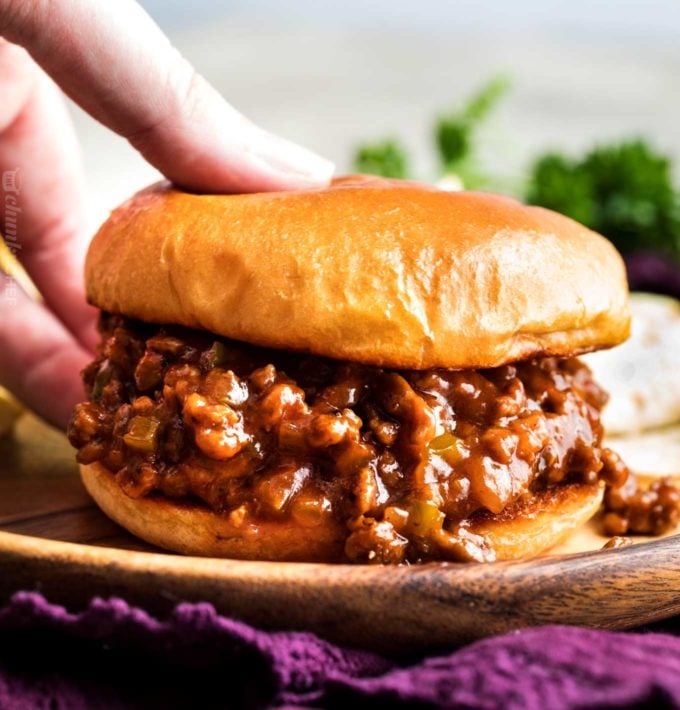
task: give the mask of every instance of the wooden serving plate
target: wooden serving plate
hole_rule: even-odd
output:
[[[396,653],[447,646],[529,625],[563,623],[621,630],[680,613],[680,535],[640,542],[630,547],[601,551],[607,539],[598,534],[594,525],[582,529],[549,556],[521,562],[468,565],[446,563],[393,567],[253,562],[185,557],[163,553],[128,535],[98,511],[81,486],[72,451],[63,435],[25,414],[19,421],[13,434],[0,440],[0,603],[20,589],[35,589],[74,610],[84,606],[93,595],[120,596],[161,616],[182,600],[211,602],[220,612],[267,629],[306,629],[342,644]]]

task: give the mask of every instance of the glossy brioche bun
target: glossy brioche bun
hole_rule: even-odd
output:
[[[197,556],[276,561],[312,561],[335,562],[341,560],[346,534],[342,525],[304,526],[283,522],[254,520],[211,511],[207,506],[158,495],[134,499],[126,494],[115,479],[115,475],[99,463],[80,465],[81,478],[88,492],[106,515],[134,535],[156,546],[176,552]]]
[[[257,560],[282,561],[336,562],[342,560],[344,544],[348,531],[341,525],[330,522],[326,525],[309,527],[289,522],[261,522],[246,518],[239,521],[227,515],[215,513],[206,507],[161,497],[130,498],[121,489],[112,473],[99,464],[80,465],[82,479],[88,492],[107,515],[134,535],[159,547],[189,555]],[[471,524],[469,530],[487,537],[500,561],[534,556],[556,545],[595,514],[601,504],[603,493],[603,485],[569,484],[538,494],[528,501],[514,505],[497,515],[485,515]]]
[[[532,557],[545,551],[564,541],[568,536],[587,522],[596,514],[602,503],[604,492],[604,484],[581,484],[562,485],[540,492],[527,501],[518,503],[495,515],[488,514],[476,519],[470,529],[492,541],[498,560],[508,560]]]
[[[622,261],[610,242],[566,217],[504,197],[472,192],[451,193],[411,182],[358,176],[338,179],[328,188],[294,192],[241,195],[194,195],[159,185],[146,189],[115,210],[92,241],[85,266],[88,300],[98,308],[144,321],[189,326],[259,345],[396,368],[468,368],[491,367],[537,355],[565,356],[618,344],[628,336],[629,322],[626,275]]]

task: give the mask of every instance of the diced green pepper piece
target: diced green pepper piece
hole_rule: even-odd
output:
[[[409,507],[409,524],[417,535],[424,537],[441,529],[444,516],[435,504],[428,501],[418,501]]]
[[[465,448],[462,439],[449,432],[445,432],[439,436],[435,437],[428,445],[430,452],[444,459],[449,465],[454,466],[460,462],[465,457]]]
[[[123,437],[125,444],[130,448],[137,451],[148,452],[155,452],[160,424],[158,420],[143,416],[135,416],[130,420],[127,433]]]
[[[228,363],[229,355],[228,351],[226,347],[223,343],[219,341],[215,341],[211,348],[212,351],[213,367],[219,367],[223,366]]]

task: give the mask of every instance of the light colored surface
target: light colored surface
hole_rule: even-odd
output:
[[[672,476],[680,486],[680,425],[672,426],[648,431],[628,436],[614,437],[608,437],[605,444],[618,453],[630,468],[647,479],[659,478],[665,476]]]
[[[486,131],[486,159],[492,170],[515,176],[522,171],[528,157],[544,147],[582,148],[597,140],[643,133],[676,156],[680,155],[680,133],[676,128],[680,105],[680,14],[676,2],[546,2],[522,0],[516,3],[486,2],[359,3],[354,0],[341,10],[326,3],[239,2],[226,4],[148,3],[179,49],[242,111],[267,127],[329,156],[345,172],[353,148],[359,140],[401,134],[417,156],[418,173],[430,175],[430,125],[435,114],[460,99],[492,75],[502,71],[514,77],[514,89]],[[120,139],[75,112],[97,217],[156,176],[153,171]]]
[[[10,432],[15,422],[22,412],[22,408],[13,396],[7,391],[0,386],[0,438]]]
[[[680,420],[680,379],[678,375],[678,358],[680,354],[680,302],[672,298],[650,294],[635,293],[631,297],[632,327],[630,339],[616,348],[587,355],[584,359],[592,369],[596,381],[611,395],[603,413],[603,421],[606,431],[611,434],[633,433],[671,424]]]
[[[228,15],[233,18],[271,18],[285,24],[293,21],[297,24],[312,21],[329,25],[341,24],[354,28],[378,26],[389,31],[415,27],[427,31],[462,29],[476,31],[484,29],[506,30],[510,29],[561,30],[570,34],[582,32],[598,33],[616,31],[647,35],[671,34],[675,23],[680,19],[680,8],[675,0],[570,0],[515,0],[511,3],[498,0],[422,0],[418,3],[406,0],[345,0],[341,3],[315,0],[241,0],[195,0],[191,3],[181,0],[141,0],[141,4],[159,21],[169,27],[180,27],[188,23],[205,22],[213,18]]]

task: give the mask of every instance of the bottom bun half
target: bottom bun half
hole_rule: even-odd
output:
[[[102,510],[113,520],[134,535],[158,547],[188,555],[271,561],[342,562],[347,530],[341,523],[307,526],[287,521],[263,521],[214,512],[203,506],[162,497],[131,498],[121,489],[112,473],[98,463],[80,466],[82,479],[87,490]],[[499,561],[533,557],[561,542],[596,513],[602,501],[603,485],[569,484],[538,493],[528,501],[517,504],[496,515],[484,515],[473,520],[469,527],[470,532],[484,535],[493,547]]]

